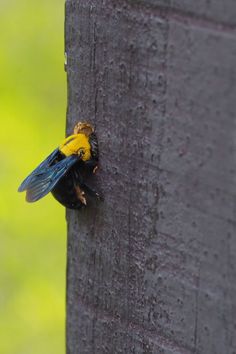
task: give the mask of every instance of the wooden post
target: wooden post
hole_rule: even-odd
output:
[[[233,354],[236,347],[236,286],[236,210],[235,173],[236,151],[235,147],[236,75],[235,57],[236,49],[236,5],[231,1],[220,0],[214,4],[206,1],[116,0],[67,0],[66,5],[66,40],[68,84],[68,104],[67,127],[70,134],[76,121],[83,120],[95,124],[100,146],[100,170],[97,177],[97,188],[103,191],[105,201],[81,211],[68,211],[67,328],[67,354],[134,353]]]

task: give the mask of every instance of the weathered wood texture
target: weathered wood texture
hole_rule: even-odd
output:
[[[105,201],[80,212],[68,211],[67,333],[67,354],[125,353],[236,354],[236,348],[236,167],[236,5],[235,0],[168,1],[70,0],[66,4],[66,49],[68,57],[68,133],[79,119],[95,123],[100,144],[101,167],[97,178],[99,187],[103,192]]]

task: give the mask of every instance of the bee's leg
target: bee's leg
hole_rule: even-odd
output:
[[[83,180],[81,175],[79,171],[73,170],[73,174],[74,186],[76,193],[76,194],[78,198],[81,202],[82,204],[87,205],[87,202],[85,197],[85,193],[81,188],[82,180]]]
[[[97,160],[94,160],[92,159],[87,161],[86,160],[85,165],[90,168],[91,168],[92,172],[95,173],[96,173],[96,172],[98,168],[98,164]]]
[[[93,169],[93,173],[95,174],[96,173],[98,169],[98,165],[96,165]]]
[[[87,201],[85,197],[85,192],[77,185],[75,186],[76,194],[78,198],[81,202],[82,204],[87,205]]]
[[[80,174],[79,170],[74,169],[73,172],[73,176],[74,182],[77,186],[77,184],[81,185],[83,183],[83,179],[81,173]]]
[[[103,197],[93,189],[85,183],[81,183],[83,184],[81,185],[86,192],[92,197],[94,197],[100,200],[103,200]]]

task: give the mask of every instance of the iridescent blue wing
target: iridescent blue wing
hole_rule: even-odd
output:
[[[26,192],[26,200],[29,202],[34,202],[40,199],[50,192],[60,180],[66,173],[79,159],[78,155],[72,155],[65,158],[52,166],[45,168],[41,169],[38,173],[34,173],[34,174],[31,178],[30,182],[27,183]]]
[[[33,170],[29,176],[24,180],[18,189],[19,192],[22,192],[26,190],[32,179],[32,178],[43,170],[49,167],[57,158],[60,153],[58,148],[57,148],[37,167]]]

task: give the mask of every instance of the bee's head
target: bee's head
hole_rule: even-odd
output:
[[[94,129],[91,124],[84,122],[79,122],[75,125],[74,130],[74,134],[78,134],[81,133],[87,135],[85,136],[90,136],[94,131]]]

